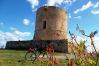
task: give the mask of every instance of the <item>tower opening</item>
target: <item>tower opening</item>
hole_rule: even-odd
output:
[[[43,21],[43,29],[46,29],[46,21]]]

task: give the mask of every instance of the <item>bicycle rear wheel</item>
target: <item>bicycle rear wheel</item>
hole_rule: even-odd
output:
[[[36,57],[35,55],[37,55],[33,52],[27,52],[25,55],[25,60],[31,61],[35,61]]]

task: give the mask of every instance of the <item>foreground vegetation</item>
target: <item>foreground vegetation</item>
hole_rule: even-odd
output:
[[[76,66],[99,66],[99,55],[94,44],[94,38],[97,33],[97,30],[90,33],[91,34],[86,34],[84,30],[80,29],[80,28],[77,24],[77,29],[76,27],[77,31],[79,31],[80,32],[82,36],[89,38],[90,42],[89,44],[92,46],[93,51],[91,53],[90,51],[88,52],[86,44],[86,41],[89,39],[86,40],[80,39],[80,41],[79,43],[75,34],[70,32],[69,30],[69,32],[71,39],[69,43],[70,47],[72,51],[71,53],[73,53],[75,57],[75,61],[74,59]]]

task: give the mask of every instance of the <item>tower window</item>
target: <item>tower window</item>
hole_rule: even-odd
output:
[[[47,11],[47,7],[45,7],[44,9],[45,13]]]
[[[43,29],[46,29],[46,21],[43,21]]]

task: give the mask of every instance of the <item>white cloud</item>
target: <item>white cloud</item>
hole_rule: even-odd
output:
[[[58,4],[59,5],[61,5],[62,4],[64,0],[46,0],[48,1],[47,4],[49,6],[54,6]]]
[[[91,13],[94,14],[99,14],[99,10],[92,10]]]
[[[83,39],[81,36],[77,36],[77,40],[79,40],[79,41]]]
[[[94,37],[94,42],[97,50],[99,51],[99,36],[95,36],[97,37]]]
[[[33,9],[32,8],[32,12],[38,11],[37,10],[37,8]]]
[[[97,2],[97,3],[93,5],[93,10],[92,8],[91,13],[95,15],[98,14],[99,14],[99,9],[96,8],[99,8],[99,2]]]
[[[30,4],[34,12],[36,6],[40,5],[39,4],[39,0],[27,0]]]
[[[87,50],[90,52],[94,51],[92,44],[91,46],[90,38],[86,38],[87,40],[87,44],[86,42],[87,48]],[[95,45],[97,51],[99,51],[99,36],[95,36],[93,40],[94,41],[94,45]]]
[[[23,22],[24,25],[28,26],[30,22],[30,20],[28,19],[24,19]]]
[[[72,5],[73,3],[77,1],[78,0],[64,0],[64,3],[68,5]]]
[[[78,16],[76,17],[73,18],[80,19],[81,19],[81,16]]]
[[[34,10],[35,6],[38,6],[39,2],[38,0],[27,0],[31,5],[31,6]]]
[[[95,4],[93,4],[90,0],[88,3],[84,5],[80,8],[74,11],[74,14],[78,14],[76,13],[89,9],[91,6],[92,8],[91,13],[94,14],[99,14],[99,10],[94,9],[99,7],[99,2],[98,2]]]
[[[66,7],[66,5],[70,5],[75,2],[77,1],[75,0],[47,0],[47,5],[50,6],[55,6],[64,4]]]
[[[93,48],[90,44],[88,47],[87,45],[87,50],[89,53],[93,51]]]
[[[7,41],[12,41],[25,40],[24,37],[26,37],[31,36],[31,32],[23,32],[16,30],[12,32],[4,32],[0,31],[0,47],[3,47],[1,46],[5,47]]]
[[[74,11],[75,15],[76,14],[79,12],[86,10],[94,5],[92,3],[90,0],[88,3],[84,5],[80,8]]]
[[[86,41],[88,38],[83,37],[79,36],[76,37],[77,42],[80,42],[81,40]]]
[[[76,2],[77,0],[47,0],[47,3],[43,4],[42,6],[58,6],[58,7],[62,5],[63,6],[63,8],[66,8],[67,4],[68,6],[74,3],[74,2]],[[39,0],[27,0],[27,2],[29,2],[31,6],[33,12],[37,11],[37,6],[39,6]],[[64,6],[63,5],[64,5]]]
[[[94,5],[94,9],[95,8],[99,7],[99,2],[98,2]]]
[[[21,37],[28,36],[32,34],[29,32],[21,32],[17,30],[13,32],[14,34],[15,35]]]
[[[99,51],[99,36],[95,36],[94,39],[94,44],[97,51]],[[90,43],[90,39],[88,39],[88,45],[90,46],[87,47],[88,51],[93,52],[91,51],[95,51],[94,50],[91,44]]]

